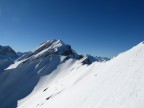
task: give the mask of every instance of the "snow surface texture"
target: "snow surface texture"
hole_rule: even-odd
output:
[[[37,85],[31,94],[18,102],[18,108],[144,108],[144,80],[143,75],[144,77],[144,66],[143,68],[144,60],[144,44],[140,43],[139,45],[120,55],[108,62],[100,63],[96,62],[89,66],[85,65],[82,66],[78,61],[74,61],[70,60],[63,64],[58,67],[54,72],[47,76],[41,77]]]
[[[31,52],[26,53],[26,54],[19,58],[4,71],[0,73],[0,108],[16,108],[18,100],[23,98],[27,96],[33,89],[35,87],[41,76],[48,75],[56,69],[60,64],[65,63],[68,59],[76,60],[80,57],[79,56],[74,50],[72,50],[70,46],[65,44],[60,40],[53,40],[51,41],[47,41],[40,46],[38,48]]]
[[[63,108],[144,108],[144,77],[144,66],[143,68],[144,60],[144,44],[141,43],[129,50],[125,52],[120,54],[116,57],[109,61],[105,62],[99,62],[92,57],[89,56],[85,57],[79,55],[68,45],[67,45],[60,40],[53,40],[51,41],[47,41],[42,44],[37,48],[31,52],[24,55],[18,59],[0,75],[0,108]]]

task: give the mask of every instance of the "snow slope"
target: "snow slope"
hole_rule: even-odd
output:
[[[71,47],[60,40],[51,40],[43,43],[32,51],[25,54],[19,58],[12,64],[6,69],[0,73],[0,108],[63,108],[143,108],[144,106],[143,102],[144,98],[144,77],[144,66],[144,42],[141,43],[129,50],[108,61],[102,58],[94,58],[90,56],[84,57],[82,55],[78,55]]]
[[[144,108],[144,65],[144,41],[136,46],[129,50],[125,52],[120,54],[116,57],[109,61],[105,62],[95,62],[90,65],[83,65],[80,60],[69,59],[63,63],[53,70],[53,72],[45,76],[41,76],[39,80],[31,94],[24,98],[18,101],[18,108]]]
[[[79,59],[79,55],[71,48],[71,46],[64,43],[60,40],[54,40],[50,41],[47,41],[42,44],[34,50],[31,52],[27,53],[18,59],[0,74],[0,108],[16,108],[18,100],[23,98],[27,96],[33,89],[35,87],[41,76],[49,75],[51,73],[61,64],[65,64],[66,61],[71,59],[74,61],[78,59]]]

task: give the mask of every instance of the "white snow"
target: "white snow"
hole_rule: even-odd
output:
[[[144,44],[141,43],[129,50],[121,54],[109,61],[104,63],[100,63],[96,62],[90,65],[82,65],[80,61],[76,60],[70,59],[64,63],[59,65],[51,74],[41,77],[38,83],[32,93],[23,99],[18,101],[18,108],[144,108]]]
[[[4,70],[8,70],[17,68],[18,65],[25,61],[26,60],[22,60],[20,61],[15,61],[14,64],[12,64],[7,68]]]
[[[34,56],[35,58],[49,51],[53,50],[57,51],[59,47],[61,47],[65,45],[61,40],[54,40],[50,41],[51,40],[47,41],[42,44],[31,52],[37,52],[35,51],[42,49],[41,51],[39,52],[35,55]],[[41,49],[44,47],[48,47],[47,48]]]

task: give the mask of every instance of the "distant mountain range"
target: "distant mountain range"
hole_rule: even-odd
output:
[[[101,62],[106,61],[111,59],[104,57],[94,57],[90,55],[86,55],[86,57],[82,56],[84,55],[78,55],[73,49],[72,50],[70,45],[65,45],[65,43],[60,40],[53,40],[51,41],[47,41],[41,44],[35,51],[27,52],[16,52],[9,46],[1,46],[0,44],[0,71],[4,70],[5,69],[17,59],[20,60],[28,56],[34,55],[35,54],[39,52],[44,50],[49,47],[50,49],[52,43],[53,44],[58,44],[55,42],[59,42],[57,43],[61,45],[58,47],[57,45],[53,45],[53,49],[52,47],[48,52],[42,54],[48,55],[47,54],[51,55],[52,53],[56,54],[60,53],[59,54],[68,56],[69,55],[73,56],[75,58],[80,59],[78,58],[83,58],[85,59],[83,63],[88,64],[90,64],[95,61]],[[57,49],[58,48],[60,49]],[[57,50],[59,51],[56,51]]]

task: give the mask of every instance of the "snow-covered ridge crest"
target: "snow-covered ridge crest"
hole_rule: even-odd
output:
[[[33,53],[41,49],[41,50],[45,48],[45,49],[48,48],[50,49],[60,47],[65,45],[65,44],[62,40],[58,39],[59,40],[53,39],[55,40],[48,40],[44,42],[41,44],[39,45],[41,46],[39,46],[31,52],[33,52]]]
[[[64,43],[62,40],[58,39],[59,40],[55,39],[54,40],[50,40],[46,41],[43,43],[38,47],[31,52],[30,56],[32,56],[33,54],[34,58],[36,58],[42,56],[52,55],[53,54],[64,55],[68,56],[69,55],[73,55],[77,56],[79,54],[75,54],[77,53],[72,49],[70,45]]]
[[[50,75],[44,77],[40,79],[40,80],[31,94],[27,97],[19,101],[18,102],[18,108],[74,108],[143,108],[144,104],[143,102],[144,98],[144,71],[144,43],[142,42],[129,50],[125,52],[118,55],[118,56],[107,62],[100,63],[96,62],[89,66],[85,65],[81,65],[76,62],[73,62],[73,65],[66,62],[66,64],[62,64]]]
[[[76,59],[80,57],[71,47],[70,45],[66,44],[61,40],[53,39],[55,40],[49,40],[42,43],[42,44],[32,51],[28,53],[27,53],[21,57],[16,60],[15,63],[8,67],[6,70],[12,69],[16,68],[21,64],[29,63],[33,61],[43,59],[48,57],[52,57],[52,58],[56,56],[62,56],[69,57],[66,59],[71,58]]]
[[[143,79],[144,74],[143,69],[144,71],[144,46],[143,42],[125,52],[120,54],[116,57],[107,62],[94,62],[90,65],[83,65],[82,61],[88,62],[95,61],[95,58],[91,58],[90,56],[86,58],[81,55],[81,59],[74,58],[76,53],[72,49],[70,46],[65,44],[58,40],[53,40],[51,41],[47,41],[42,44],[37,48],[20,59],[19,59],[12,65],[0,75],[0,108],[16,108],[16,106],[19,108],[67,108],[114,108],[128,108],[129,106],[133,106],[129,108],[143,108],[144,86],[143,87],[144,77]],[[18,100],[18,105],[16,104]],[[50,51],[53,50],[53,52]]]
[[[142,52],[140,53],[144,52],[144,41],[143,41],[138,44],[134,46],[130,49],[124,52],[123,52],[116,56],[116,57],[120,55],[131,54],[136,54]]]

